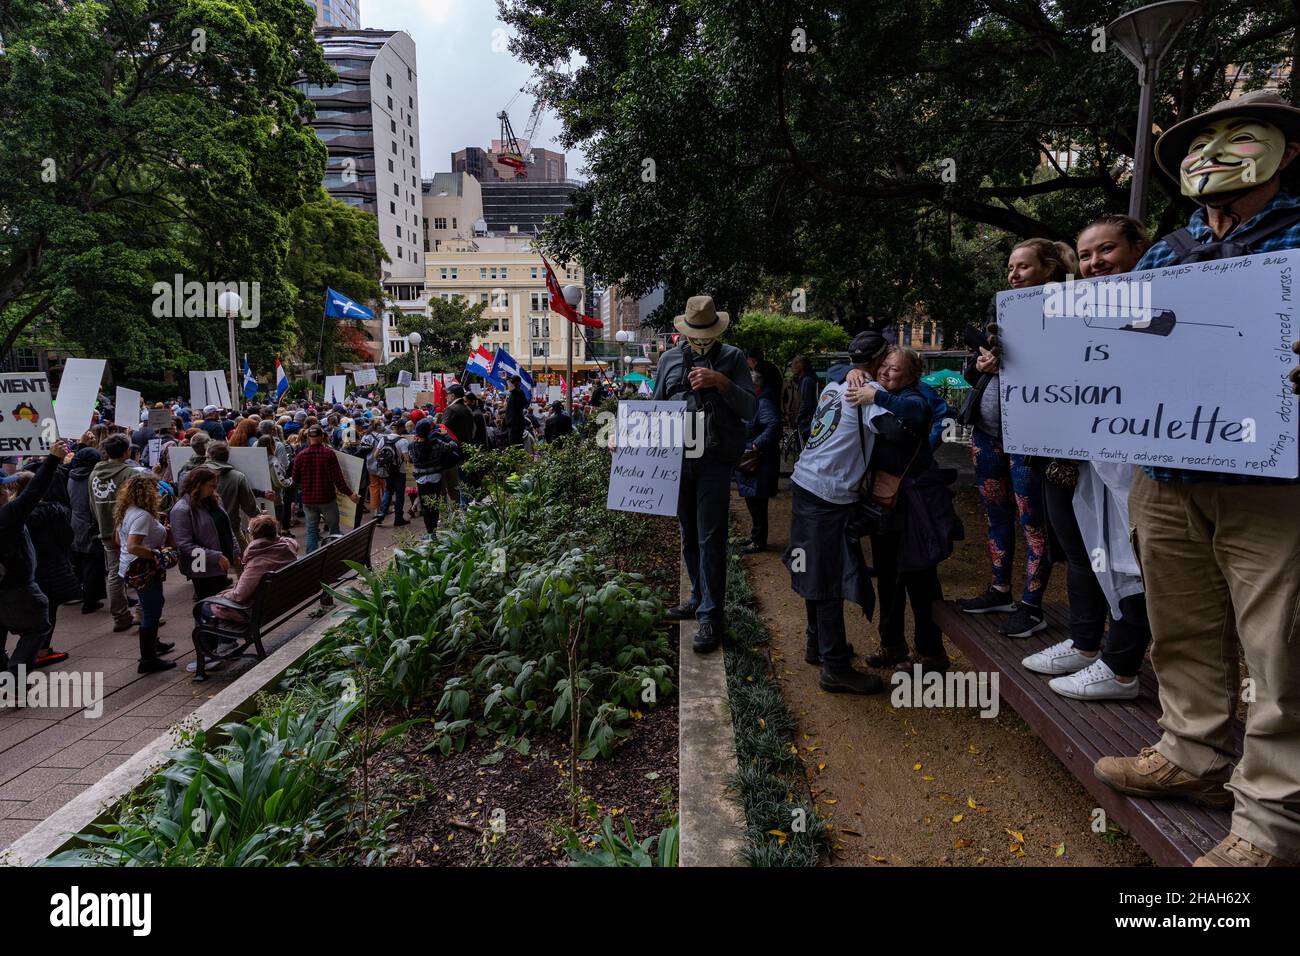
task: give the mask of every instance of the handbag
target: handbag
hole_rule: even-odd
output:
[[[860,483],[858,501],[854,503],[846,530],[851,537],[860,537],[887,533],[896,527],[896,508],[903,476],[869,468]],[[858,429],[864,464],[868,464],[865,442],[865,430],[861,408],[858,408]],[[909,469],[919,453],[921,437],[904,470]]]
[[[180,553],[174,548],[154,549],[150,557],[136,557],[128,567],[125,582],[136,591],[145,590],[165,582],[167,570],[177,565]]]

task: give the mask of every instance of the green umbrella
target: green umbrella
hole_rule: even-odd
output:
[[[967,389],[971,387],[959,371],[941,369],[923,376],[922,381],[931,387],[938,388]]]
[[[652,380],[645,376],[637,372],[631,372],[624,376],[623,381],[635,384],[638,384],[642,382],[651,382]]]

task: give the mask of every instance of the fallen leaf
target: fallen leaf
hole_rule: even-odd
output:
[[[1011,837],[1013,841],[1019,844],[1023,844],[1025,842],[1025,838],[1022,832],[1009,829],[1005,829],[1005,832]]]
[[[977,810],[978,806],[976,802],[973,798],[968,796],[967,805],[970,809]]]
[[[882,856],[870,855],[870,858],[874,861],[880,863],[887,863],[888,859]]]
[[[934,781],[935,777],[931,775],[926,775],[921,778],[925,781]]]
[[[922,768],[922,763],[918,761],[913,765],[913,771],[920,771]]]
[[[828,805],[836,805],[839,801],[836,799],[827,799],[822,802]]]
[[[821,771],[825,770],[827,765],[823,762],[818,764],[818,770]]]
[[[958,838],[954,843],[954,849],[961,849],[972,845],[970,841],[962,838]]]
[[[1064,857],[1066,849],[1064,841],[1054,847],[1054,852],[1056,857]]]
[[[760,729],[766,729],[766,722],[764,718],[759,718],[758,722]]]
[[[964,815],[959,813],[951,818],[951,822],[955,824],[960,823],[963,819]]]

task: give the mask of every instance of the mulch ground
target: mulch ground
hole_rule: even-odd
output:
[[[435,749],[423,752],[437,736],[431,724],[414,727],[375,757],[371,784],[384,792],[383,806],[403,808],[385,841],[397,849],[389,865],[438,866],[493,865],[516,866],[567,865],[564,831],[572,823],[568,730],[532,737],[527,756],[509,747],[498,747],[496,736],[470,737],[463,752],[444,757]],[[595,800],[599,818],[613,814],[619,835],[623,835],[623,818],[631,819],[638,841],[657,834],[677,809],[678,777],[678,706],[675,694],[647,710],[609,758],[578,762],[577,772],[583,801]],[[676,521],[645,517],[645,531],[625,569],[640,571],[668,605],[677,603],[680,551]],[[589,837],[599,826],[583,811],[576,831]]]

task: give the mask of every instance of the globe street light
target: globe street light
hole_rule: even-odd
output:
[[[413,332],[406,336],[413,352],[414,362],[415,376],[418,382],[419,376],[419,365],[418,348],[422,341],[422,335],[418,332]]]
[[[635,334],[629,330],[620,330],[615,333],[615,340],[620,344],[620,367],[625,377],[628,372],[628,361],[625,346],[635,340]]]
[[[567,375],[566,404],[568,413],[572,414],[572,402],[574,389],[573,366],[573,331],[576,323],[570,320],[567,324],[565,339],[566,345],[566,369]],[[562,295],[566,302],[576,313],[580,313],[583,296],[583,288],[575,283],[562,287]]]
[[[233,291],[225,291],[218,298],[217,302],[218,312],[227,316],[228,320],[228,340],[230,371],[230,400],[232,405],[236,405],[235,396],[241,394],[239,386],[239,374],[236,355],[235,330],[235,317],[239,313],[243,303],[239,294]]]

